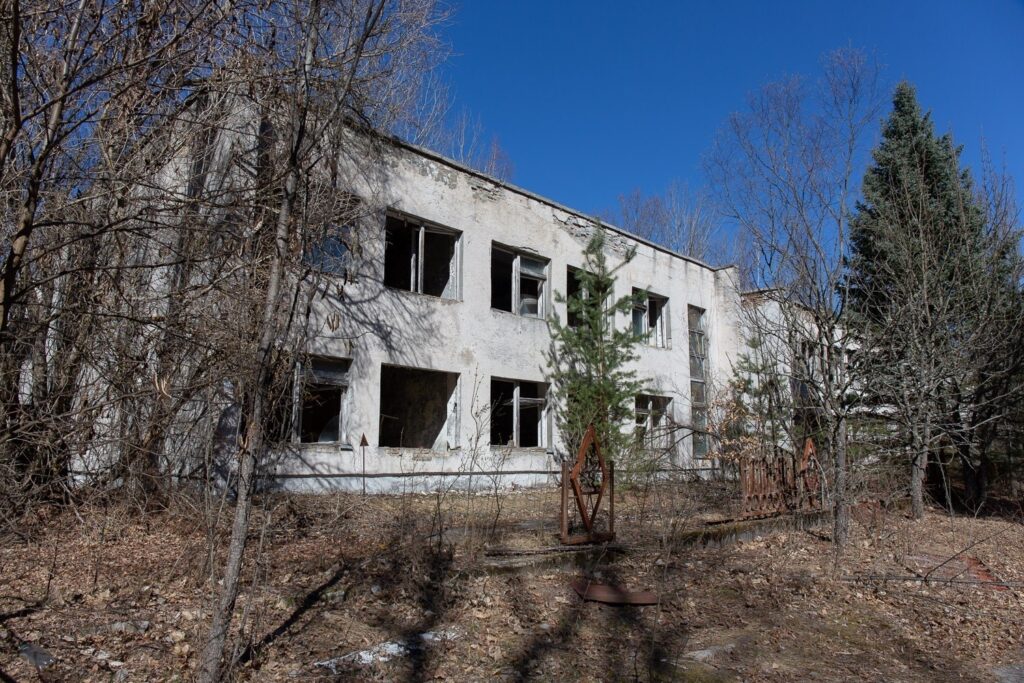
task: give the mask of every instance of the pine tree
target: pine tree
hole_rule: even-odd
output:
[[[604,455],[622,462],[631,452],[633,436],[622,428],[633,418],[634,399],[643,385],[630,364],[637,358],[636,345],[642,340],[630,329],[617,329],[615,325],[616,314],[631,314],[637,296],[627,295],[613,301],[615,273],[633,258],[633,252],[629,252],[619,266],[611,268],[606,260],[604,229],[600,225],[585,248],[583,269],[576,271],[578,287],[570,297],[556,292],[556,301],[566,304],[568,316],[565,324],[555,315],[549,319],[552,341],[547,357],[547,374],[555,400],[555,419],[570,457],[574,456],[588,425],[593,424]]]
[[[850,232],[851,256],[848,260],[848,303],[851,313],[866,324],[881,324],[894,309],[905,304],[901,297],[912,287],[920,289],[953,285],[952,278],[984,248],[985,216],[975,201],[970,173],[959,166],[961,148],[954,145],[950,135],[936,136],[930,114],[922,114],[913,86],[904,81],[896,87],[893,99],[893,111],[883,127],[882,141],[872,154],[874,162],[863,179],[862,199],[857,205]]]
[[[911,494],[914,517],[922,516],[924,477],[931,453],[939,442],[954,443],[966,471],[976,468],[979,435],[1005,407],[1004,367],[1013,354],[1004,341],[1014,336],[1019,298],[1014,280],[1018,259],[1012,235],[990,224],[969,172],[960,166],[961,148],[954,145],[951,135],[936,136],[930,115],[922,113],[912,86],[903,82],[895,89],[892,113],[883,125],[882,138],[863,181],[862,196],[851,224],[845,295],[847,323],[865,341],[856,366],[865,400],[886,408],[909,451],[911,466]]]

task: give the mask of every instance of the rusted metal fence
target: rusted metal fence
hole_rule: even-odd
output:
[[[805,440],[802,454],[798,459],[794,454],[778,448],[768,455],[743,459],[739,462],[739,477],[742,501],[741,514],[746,518],[770,516],[792,511],[809,511],[822,509],[821,470],[813,441],[809,438]]]

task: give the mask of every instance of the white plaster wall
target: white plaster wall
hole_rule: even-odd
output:
[[[555,304],[551,290],[566,291],[566,266],[582,266],[582,251],[595,226],[589,219],[521,190],[502,185],[437,158],[404,148],[393,148],[379,178],[352,177],[352,184],[363,197],[373,193],[377,203],[462,233],[461,300],[451,301],[383,287],[384,213],[367,231],[356,284],[346,284],[344,298],[324,296],[315,309],[313,353],[352,359],[346,406],[347,445],[302,444],[277,467],[287,488],[359,488],[364,452],[357,444],[366,435],[365,464],[369,490],[401,490],[410,486],[408,478],[384,475],[421,473],[419,488],[431,488],[443,480],[458,485],[467,481],[428,475],[486,470],[508,472],[508,483],[541,484],[556,467],[557,438],[549,449],[489,448],[487,424],[474,416],[488,405],[490,377],[544,382],[544,353],[551,341],[546,321],[491,309],[490,265],[492,241],[549,258],[547,302],[565,320],[564,306]],[[669,298],[670,348],[641,348],[637,367],[640,376],[649,378],[648,393],[673,397],[671,407],[675,421],[689,425],[689,372],[686,306],[706,308],[713,380],[729,375],[742,336],[738,333],[739,299],[734,268],[716,270],[616,232],[609,234],[608,249],[613,266],[630,247],[637,247],[635,258],[618,273],[615,296],[623,296],[637,286]],[[458,373],[459,444],[446,452],[377,448],[381,363]],[[328,319],[341,325],[332,331]],[[630,325],[624,315],[616,323]]]

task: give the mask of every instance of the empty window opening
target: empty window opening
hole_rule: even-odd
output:
[[[457,446],[457,396],[458,374],[393,366],[381,365],[379,446],[444,450]]]
[[[632,313],[632,327],[634,334],[646,340],[649,345],[658,348],[666,348],[670,346],[669,320],[668,313],[668,299],[639,289],[633,288],[634,303]]]
[[[387,216],[386,228],[384,283],[389,287],[450,299],[458,299],[459,233],[439,228],[426,226],[393,216]]]
[[[579,299],[586,296],[581,277],[582,273],[578,268],[567,267],[567,291],[566,298],[567,302]],[[577,328],[581,323],[579,315],[572,310],[572,306],[567,303],[567,325],[571,328]]]
[[[306,365],[299,404],[299,438],[302,443],[332,443],[344,441],[343,402],[348,383],[348,373],[350,361],[318,358],[313,358]]]
[[[515,268],[515,254],[495,248],[492,252],[491,274],[492,294],[492,308],[512,312],[514,292],[513,280]]]
[[[524,448],[543,447],[547,445],[547,436],[546,385],[540,383],[498,379],[491,379],[491,433],[490,444],[497,446],[511,446]]]
[[[669,406],[671,399],[667,397],[640,394],[635,398],[635,433],[638,445],[647,449],[663,449],[669,447],[671,435],[671,425],[669,415]]]
[[[512,312],[529,317],[544,317],[546,313],[545,298],[546,298],[547,262],[536,258],[497,247],[492,247],[491,271],[492,291],[492,308]]]

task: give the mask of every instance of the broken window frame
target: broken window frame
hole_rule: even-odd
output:
[[[709,457],[709,437],[706,431],[708,418],[707,387],[708,339],[706,328],[706,310],[690,304],[687,309],[687,317],[690,365],[690,384],[692,443],[693,455],[695,459],[705,459]]]
[[[513,393],[511,398],[504,401],[512,410],[512,443],[498,444],[491,442],[493,438],[493,429],[489,430],[488,439],[492,447],[506,448],[510,447],[514,448],[547,449],[551,442],[550,425],[550,414],[548,400],[548,384],[541,382],[509,379],[501,377],[491,376],[491,417],[498,406],[493,395],[493,382],[500,382],[513,385]],[[539,418],[537,428],[537,446],[522,446],[521,424],[522,418],[522,411],[524,407],[532,407],[539,408]],[[538,397],[522,397],[522,389],[524,385],[531,385],[535,387]]]
[[[670,412],[671,398],[652,394],[638,394],[635,398],[634,404],[635,426],[634,433],[638,445],[647,450],[662,450],[667,448],[669,444],[668,439],[671,420]]]
[[[669,301],[668,297],[655,294],[647,290],[633,288],[634,301],[631,320],[631,324],[634,334],[644,339],[647,345],[654,348],[671,348],[671,330],[669,314]]]
[[[334,221],[326,225],[321,233],[314,236],[306,242],[303,252],[302,261],[309,269],[330,277],[350,280],[353,266],[353,242],[358,231],[358,226],[364,217],[363,213],[365,204],[356,194],[347,193],[339,202],[342,206]]]
[[[338,445],[349,448],[346,402],[349,386],[349,374],[351,366],[351,359],[322,356],[311,356],[297,368],[297,380],[294,384],[293,401],[293,412],[291,442],[303,445]],[[313,388],[335,388],[339,390],[338,405],[338,420],[336,439],[325,441],[304,439],[303,421],[307,397]]]
[[[380,368],[381,376],[378,383],[381,397],[378,406],[378,445],[385,448],[430,451],[442,453],[460,448],[460,396],[462,379],[460,374],[448,371],[386,363],[381,363]],[[447,396],[443,423],[434,439],[434,443],[428,446],[401,442],[397,444],[386,442],[382,425],[384,419],[394,417],[384,414],[385,402],[383,394],[385,386],[393,386],[396,382],[386,382],[384,376],[385,372],[404,372],[441,375],[445,380]]]
[[[462,297],[461,275],[462,269],[462,232],[395,211],[387,211],[385,220],[384,283],[387,288],[448,300],[460,301]],[[424,280],[425,264],[427,256],[425,244],[429,234],[450,237],[453,243],[452,252],[449,263],[450,286],[453,290],[452,295],[436,294],[424,291]],[[389,221],[401,221],[405,228],[415,232],[415,239],[411,240],[411,248],[408,255],[409,286],[396,286],[387,282],[388,225]]]
[[[532,318],[545,319],[548,312],[548,289],[550,261],[534,253],[505,246],[492,242],[491,267],[493,271],[495,260],[495,253],[499,252],[512,257],[512,281],[511,310],[495,306],[492,275],[492,288],[491,305],[493,310],[500,310],[524,317]],[[537,289],[536,313],[527,313],[523,311],[525,301],[523,297],[523,280],[535,282]],[[523,268],[524,262],[535,264],[540,267],[533,270]]]

